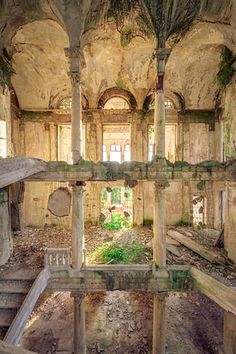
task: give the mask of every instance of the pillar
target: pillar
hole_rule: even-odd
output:
[[[74,354],[86,354],[86,337],[85,318],[85,300],[84,302],[85,294],[83,293],[72,293],[71,296],[74,297]]]
[[[70,70],[69,74],[71,79],[72,89],[72,106],[71,129],[71,148],[73,164],[78,164],[82,158],[82,146],[83,148],[82,139],[83,135],[82,130],[82,115],[81,92],[81,84],[80,80],[81,74],[81,64],[83,55],[79,46],[66,48],[65,53],[69,60]],[[83,182],[74,181],[72,189],[72,267],[74,270],[81,271],[84,262],[84,224],[83,201]],[[85,315],[84,294],[71,294],[74,298],[74,354],[86,354]]]
[[[166,312],[166,295],[156,295],[155,293],[153,301],[153,353],[157,353],[160,354],[165,353],[165,348],[166,328],[165,324]]]
[[[228,255],[229,259],[235,263],[236,263],[236,216],[235,218],[236,212],[236,183],[234,182],[227,182],[226,185],[226,209],[225,213],[224,234],[224,241],[225,249]]]
[[[76,182],[72,188],[72,268],[80,271],[84,262],[84,251],[83,253],[84,247],[84,222],[83,218],[84,214],[83,209],[83,193],[84,191],[83,182]]]
[[[233,314],[229,312],[225,311],[224,314],[224,354],[235,354],[236,352],[236,316]]]
[[[164,84],[165,64],[170,52],[169,50],[164,48],[157,51],[157,72],[158,76],[157,85],[155,93],[154,124],[155,159],[162,159],[164,165],[165,163],[165,103]],[[156,181],[154,185],[154,204],[153,227],[154,234],[153,243],[153,257],[154,263],[161,268],[166,268],[166,233],[165,228],[166,224],[165,217],[165,189],[168,185],[168,181],[164,180]],[[166,302],[165,295],[155,294],[153,304],[153,348],[152,350],[153,354],[165,354],[165,320]]]

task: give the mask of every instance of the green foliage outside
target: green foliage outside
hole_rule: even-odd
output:
[[[131,228],[132,225],[131,224],[130,218],[126,217],[123,216],[118,214],[115,214],[111,216],[111,221],[102,224],[102,227],[107,229],[110,230],[122,230],[126,229]]]
[[[106,205],[107,201],[107,191],[106,189],[102,189],[101,194],[101,206],[103,209]]]
[[[121,188],[114,188],[112,189],[111,198],[111,204],[114,205],[120,205],[121,203]]]
[[[151,253],[150,249],[145,246],[138,244],[133,244],[125,243],[121,244],[110,242],[101,245],[90,255],[89,260],[92,263],[107,264],[105,263],[114,264],[120,264],[118,263],[126,264],[130,264],[143,263],[147,256],[151,258]]]

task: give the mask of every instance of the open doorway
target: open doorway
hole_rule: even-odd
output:
[[[193,226],[197,227],[201,227],[205,225],[206,225],[206,198],[203,196],[195,196],[197,195],[193,196],[192,204],[193,210]]]
[[[124,161],[131,161],[131,138],[130,125],[103,125],[103,138],[102,155],[103,161],[115,161],[120,163]]]
[[[133,193],[132,189],[128,187],[114,186],[113,188],[109,187],[101,189],[101,210],[100,223],[106,227],[113,229],[117,229],[128,228],[132,226],[133,222]]]

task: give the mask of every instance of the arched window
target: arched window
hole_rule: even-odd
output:
[[[113,109],[128,109],[130,108],[129,104],[124,98],[120,97],[113,97],[109,99],[105,102],[104,109],[108,109],[106,110]]]

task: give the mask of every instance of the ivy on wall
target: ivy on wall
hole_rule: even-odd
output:
[[[233,65],[236,59],[232,52],[226,47],[225,46],[222,50],[220,62],[219,66],[219,70],[217,74],[216,80],[220,91],[224,91],[226,87],[230,82],[232,78],[234,72]]]

